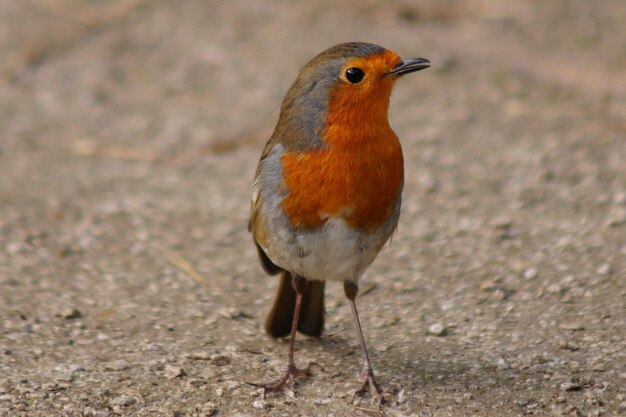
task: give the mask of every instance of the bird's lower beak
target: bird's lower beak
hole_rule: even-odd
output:
[[[411,59],[402,60],[395,66],[393,70],[384,74],[383,77],[394,75],[399,76],[418,71],[425,69],[430,67],[430,60],[423,58],[409,58]]]

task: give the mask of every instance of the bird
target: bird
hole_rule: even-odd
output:
[[[290,336],[287,362],[280,379],[267,383],[251,383],[267,392],[276,392],[297,378],[310,375],[312,363],[300,370],[294,360],[296,332],[319,338],[323,330],[325,317],[324,298],[326,281],[341,281],[351,310],[359,342],[362,361],[361,384],[355,396],[363,397],[367,392],[381,404],[385,401],[383,391],[376,381],[367,350],[355,302],[358,292],[360,279],[398,226],[404,180],[404,163],[401,145],[388,120],[390,96],[395,83],[402,76],[430,67],[430,60],[423,58],[402,59],[397,53],[374,44],[362,42],[349,42],[336,45],[318,54],[302,68],[283,99],[277,124],[261,155],[254,177],[248,229],[252,234],[262,266],[267,274],[281,276],[276,297],[265,323],[265,330],[273,338]]]

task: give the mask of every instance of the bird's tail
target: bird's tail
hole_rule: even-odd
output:
[[[296,292],[292,284],[293,278],[291,274],[286,271],[282,271],[280,279],[280,283],[275,301],[265,323],[266,332],[272,337],[276,338],[288,335],[290,334],[293,320],[296,297]],[[306,280],[306,285],[302,300],[301,309],[298,325],[298,331],[309,336],[319,337],[323,331],[324,323],[324,295],[325,281],[320,281]]]

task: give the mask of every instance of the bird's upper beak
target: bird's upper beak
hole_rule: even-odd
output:
[[[389,72],[383,74],[383,77],[394,75],[399,76],[413,72],[419,71],[430,67],[430,60],[423,58],[409,58],[411,59],[402,60]]]

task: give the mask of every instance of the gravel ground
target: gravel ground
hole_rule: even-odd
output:
[[[397,235],[364,277],[359,305],[373,363],[390,403],[381,410],[386,416],[626,416],[626,5],[619,1],[355,1],[154,1],[4,0],[0,12],[0,291],[0,416],[379,416],[369,399],[352,405],[359,367],[358,346],[341,286],[329,284],[327,334],[320,340],[298,339],[296,362],[316,361],[323,367],[289,391],[265,398],[245,381],[264,381],[277,376],[286,354],[286,342],[269,340],[260,330],[277,282],[262,272],[246,228],[251,180],[260,152],[274,125],[282,96],[300,67],[317,52],[348,39],[376,42],[405,55],[430,57],[434,67],[400,82],[392,99],[391,121],[403,143],[406,157],[405,203]]]

